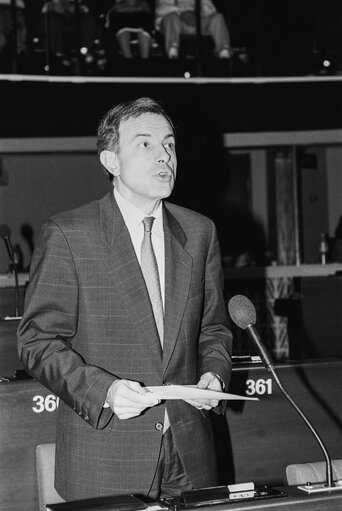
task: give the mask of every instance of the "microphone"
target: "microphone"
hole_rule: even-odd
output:
[[[326,481],[325,490],[335,487],[332,477],[332,466],[331,459],[326,447],[318,433],[310,421],[288,393],[283,386],[275,370],[274,365],[268,352],[259,335],[255,326],[256,320],[256,311],[254,306],[250,300],[244,295],[235,295],[230,300],[228,304],[228,310],[232,320],[238,327],[246,331],[250,338],[257,347],[261,358],[266,368],[272,375],[281,391],[298,413],[310,429],[324,454],[326,465]]]
[[[14,275],[15,281],[15,317],[19,317],[19,290],[18,275],[16,263],[14,253],[13,247],[10,239],[11,231],[9,227],[5,224],[0,225],[0,236],[4,241],[8,255],[10,263],[11,268]]]
[[[11,231],[10,229],[7,225],[3,224],[0,227],[0,237],[4,240],[10,261],[11,265],[13,264],[14,258],[14,253],[12,245],[10,239]]]

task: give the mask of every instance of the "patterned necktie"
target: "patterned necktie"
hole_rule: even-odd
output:
[[[141,267],[142,271],[150,298],[157,328],[159,335],[161,344],[163,344],[164,328],[164,322],[163,307],[160,284],[158,268],[156,259],[152,244],[151,236],[152,232],[152,226],[155,219],[154,217],[145,217],[143,221],[144,227],[144,236],[141,247]]]

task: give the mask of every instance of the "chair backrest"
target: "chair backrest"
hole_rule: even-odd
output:
[[[57,492],[54,487],[55,459],[55,443],[50,443],[46,444],[41,444],[36,446],[36,466],[38,490],[39,508],[40,511],[46,511],[45,504],[52,504],[64,502],[64,501]]]
[[[286,473],[287,483],[289,486],[294,485],[300,485],[308,483],[306,482],[317,483],[321,483],[325,482],[326,478],[326,462],[312,462],[314,463],[294,464],[288,465],[286,468]],[[342,479],[342,459],[338,460],[332,460],[333,476],[334,481]]]

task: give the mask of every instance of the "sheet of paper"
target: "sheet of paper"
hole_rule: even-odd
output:
[[[191,399],[199,400],[201,399],[205,400],[209,399],[228,400],[247,400],[258,401],[260,398],[243,396],[222,392],[206,389],[200,389],[195,386],[189,385],[165,385],[163,386],[155,386],[145,387],[150,391],[157,395],[158,398],[162,400],[173,400],[180,399],[184,400]]]

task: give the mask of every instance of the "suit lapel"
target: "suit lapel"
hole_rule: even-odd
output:
[[[178,222],[165,206],[164,211],[165,260],[165,320],[163,354],[163,372],[165,373],[174,349],[178,335],[188,297],[192,268],[192,258],[184,247],[187,239],[182,228]]]
[[[150,347],[154,357],[159,367],[162,359],[162,351],[148,294],[144,279],[135,252],[128,230],[115,200],[113,192],[109,192],[100,202],[100,215],[103,239],[107,248],[105,259],[106,270],[115,283],[116,288],[119,288],[121,296],[128,302],[130,308],[129,313],[136,323],[137,329],[142,337],[142,341],[146,342]]]

